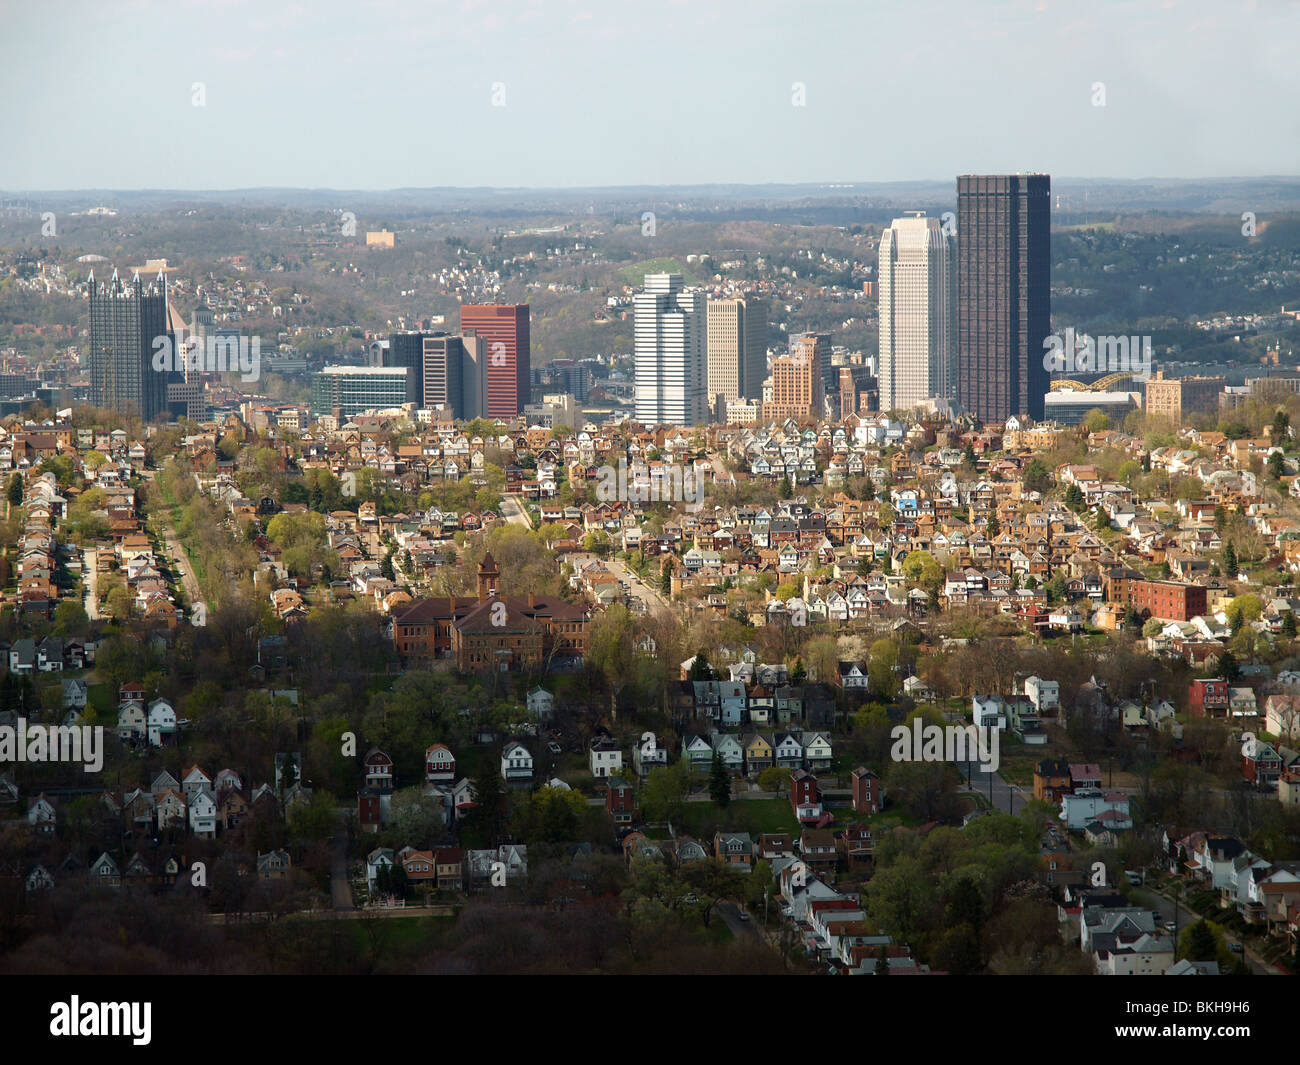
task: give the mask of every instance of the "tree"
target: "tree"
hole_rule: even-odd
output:
[[[1279,480],[1283,475],[1285,471],[1285,465],[1282,453],[1279,451],[1274,451],[1269,454],[1266,464],[1267,469],[1270,476],[1273,480]]]
[[[986,530],[986,535],[988,539],[993,539],[1000,535],[1001,530],[996,511],[992,511],[989,517]]]
[[[887,949],[883,944],[879,948],[874,970],[874,975],[889,975],[890,969],[889,969]]]
[[[780,792],[790,780],[789,770],[775,766],[771,766],[758,773],[758,784],[762,790],[770,792]]]
[[[652,822],[666,821],[671,822],[679,821],[690,786],[690,769],[686,763],[679,761],[671,766],[652,769],[648,775],[643,792],[641,807],[646,820]]]
[[[1236,552],[1231,542],[1227,541],[1223,545],[1221,552],[1221,567],[1225,577],[1235,581],[1239,572]]]
[[[1026,465],[1022,478],[1022,483],[1025,490],[1045,494],[1051,490],[1053,483],[1052,475],[1044,463],[1035,457]]]
[[[722,760],[719,752],[715,751],[713,757],[710,776],[710,795],[713,801],[724,807],[729,804],[731,796],[731,781],[730,776]]]
[[[802,686],[805,682],[807,678],[807,671],[805,668],[801,657],[797,657],[795,665],[790,675],[790,681],[793,686]]]
[[[692,681],[706,681],[714,679],[714,672],[708,661],[706,650],[701,647],[696,653],[688,674],[688,679]]]
[[[23,479],[20,474],[14,473],[9,480],[8,489],[8,501],[13,508],[22,505],[24,493],[24,486]]]

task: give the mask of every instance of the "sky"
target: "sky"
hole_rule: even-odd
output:
[[[645,0],[312,0],[0,0],[0,188],[12,192],[85,189],[548,187],[947,180],[960,173],[1034,171],[1075,178],[1181,178],[1300,175],[1300,0]]]

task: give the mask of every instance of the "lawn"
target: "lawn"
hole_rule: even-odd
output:
[[[710,840],[717,831],[738,831],[755,835],[767,833],[786,833],[797,834],[802,830],[787,798],[752,800],[733,800],[725,809],[712,802],[686,802],[679,829],[699,840]]]

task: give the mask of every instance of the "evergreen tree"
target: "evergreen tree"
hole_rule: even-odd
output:
[[[990,540],[1000,535],[1000,523],[997,516],[996,511],[990,513],[987,525],[986,535]]]
[[[874,973],[876,975],[889,975],[888,957],[886,947],[881,945],[878,952]]]
[[[714,802],[722,806],[728,806],[731,796],[731,783],[729,774],[722,761],[720,754],[715,750],[712,761],[710,779],[710,795]]]
[[[1238,572],[1238,560],[1235,549],[1230,541],[1223,544],[1221,553],[1222,569],[1224,576],[1231,580],[1236,580]]]
[[[1294,638],[1297,634],[1297,626],[1294,613],[1288,609],[1283,615],[1281,625],[1281,631],[1283,635],[1289,638]]]
[[[21,506],[23,500],[24,490],[23,480],[20,474],[14,473],[10,479],[8,487],[8,500],[11,506]]]
[[[803,685],[807,677],[807,672],[800,656],[796,660],[795,666],[790,676],[791,684],[797,686]]]
[[[666,597],[671,596],[671,570],[666,564],[662,569],[660,588],[662,594]]]
[[[1218,949],[1216,936],[1208,923],[1203,919],[1198,921],[1187,931],[1184,950],[1184,958],[1193,961],[1213,961],[1217,959]]]

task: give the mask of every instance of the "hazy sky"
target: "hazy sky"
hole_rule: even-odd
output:
[[[645,0],[360,0],[289,3],[275,0],[0,0],[0,187],[11,191],[90,188],[224,189],[259,186],[383,189],[411,186],[569,186],[951,179],[957,173],[1041,170],[1059,177],[1188,177],[1300,175],[1300,0],[1011,0]]]

